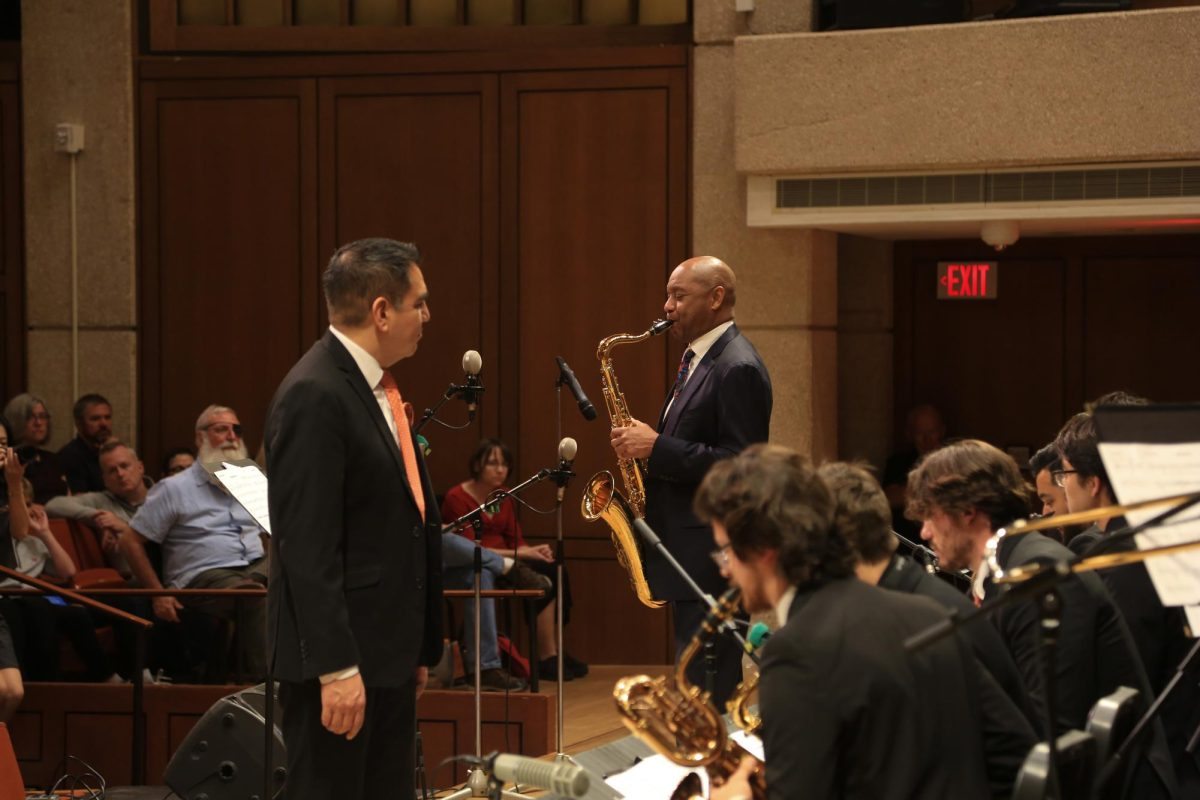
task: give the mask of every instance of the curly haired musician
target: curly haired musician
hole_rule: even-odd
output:
[[[883,590],[855,578],[853,549],[834,525],[834,498],[805,458],[792,450],[775,445],[755,445],[736,458],[715,464],[700,487],[694,504],[700,517],[711,521],[716,548],[712,558],[740,590],[746,611],[774,610],[781,625],[763,650],[759,688],[768,798],[857,798],[922,800],[988,797],[974,665],[967,647],[953,635],[912,654],[904,649],[904,639],[945,618],[945,612],[930,599]],[[715,800],[751,796],[746,777],[756,764],[748,758],[740,770],[711,796]]]

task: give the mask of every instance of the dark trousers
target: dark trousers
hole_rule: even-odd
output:
[[[712,699],[715,707],[721,714],[725,714],[725,705],[742,679],[741,650],[736,641],[726,633],[716,639],[715,658],[716,675],[713,686]],[[677,662],[696,634],[708,611],[708,607],[698,600],[676,601],[671,602],[674,615],[674,624],[676,651],[675,656]],[[706,686],[706,667],[703,647],[691,662],[686,673],[689,682],[703,690]]]
[[[414,792],[415,683],[411,680],[399,688],[367,687],[364,725],[353,741],[331,733],[321,725],[321,700],[318,680],[302,683],[281,682],[279,697],[282,710],[282,731],[287,751],[287,773],[286,795],[288,800],[363,800],[386,797],[413,798]]]

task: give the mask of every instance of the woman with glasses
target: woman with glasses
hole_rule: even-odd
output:
[[[557,678],[557,645],[555,633],[556,590],[553,586],[557,573],[552,546],[547,544],[529,545],[526,541],[516,514],[516,503],[507,497],[484,510],[481,536],[482,545],[503,557],[513,559],[549,579],[552,587],[540,602],[537,623],[539,677],[550,681]],[[504,442],[498,439],[484,439],[469,460],[470,478],[451,488],[446,494],[441,508],[443,521],[448,522],[457,519],[483,504],[493,492],[506,487],[513,462],[512,452]],[[588,665],[564,653],[564,681],[588,674]],[[563,604],[563,626],[569,622],[571,605],[570,583],[564,567]],[[469,527],[460,533],[474,539],[473,530]]]
[[[25,477],[33,485],[33,502],[43,504],[53,497],[68,494],[68,485],[63,468],[57,455],[46,448],[51,436],[51,416],[43,399],[31,393],[22,393],[11,399],[5,407],[4,416],[12,427],[13,439],[6,444],[14,449],[24,467]]]

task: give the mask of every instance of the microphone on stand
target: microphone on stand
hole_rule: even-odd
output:
[[[497,780],[522,784],[549,790],[561,798],[584,798],[588,795],[591,782],[589,773],[582,766],[561,762],[550,762],[519,755],[500,753],[493,753],[482,758],[486,768]]]
[[[596,419],[597,415],[596,409],[587,397],[570,367],[562,357],[556,357],[556,361],[560,371],[560,382],[566,384],[574,397],[585,420],[591,421]]]
[[[558,468],[552,472],[552,477],[558,487],[557,500],[560,504],[563,501],[566,487],[569,481],[576,474],[571,470],[578,451],[578,446],[576,440],[570,437],[565,437],[560,442],[558,450],[560,461]]]
[[[482,367],[482,358],[476,350],[469,350],[464,353],[462,360],[462,367],[466,375],[466,384],[460,389],[462,398],[467,402],[469,420],[473,422],[480,396],[484,389],[478,376]]]

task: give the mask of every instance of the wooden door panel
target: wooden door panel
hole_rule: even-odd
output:
[[[434,423],[422,429],[433,447],[429,465],[439,493],[466,477],[466,461],[482,434],[493,433],[502,390],[496,379],[498,359],[495,238],[497,211],[495,156],[497,144],[494,76],[436,76],[417,78],[342,79],[321,81],[322,155],[322,251],[326,259],[340,245],[360,238],[381,236],[417,243],[424,259],[422,271],[430,291],[431,318],[416,354],[393,368],[399,384],[418,414],[436,403],[450,382],[462,383],[461,355],[470,348],[483,356],[485,395],[474,425],[463,431],[448,431]],[[460,402],[445,405],[438,416],[454,424],[465,423],[468,414]]]
[[[246,81],[145,84],[143,92],[143,276],[141,305],[145,330],[143,338],[142,427],[148,458],[155,464],[162,448],[193,442],[197,413],[212,402],[237,409],[252,454],[260,445],[266,408],[280,379],[314,339],[316,303],[311,279],[315,236],[315,95],[311,81]]]

